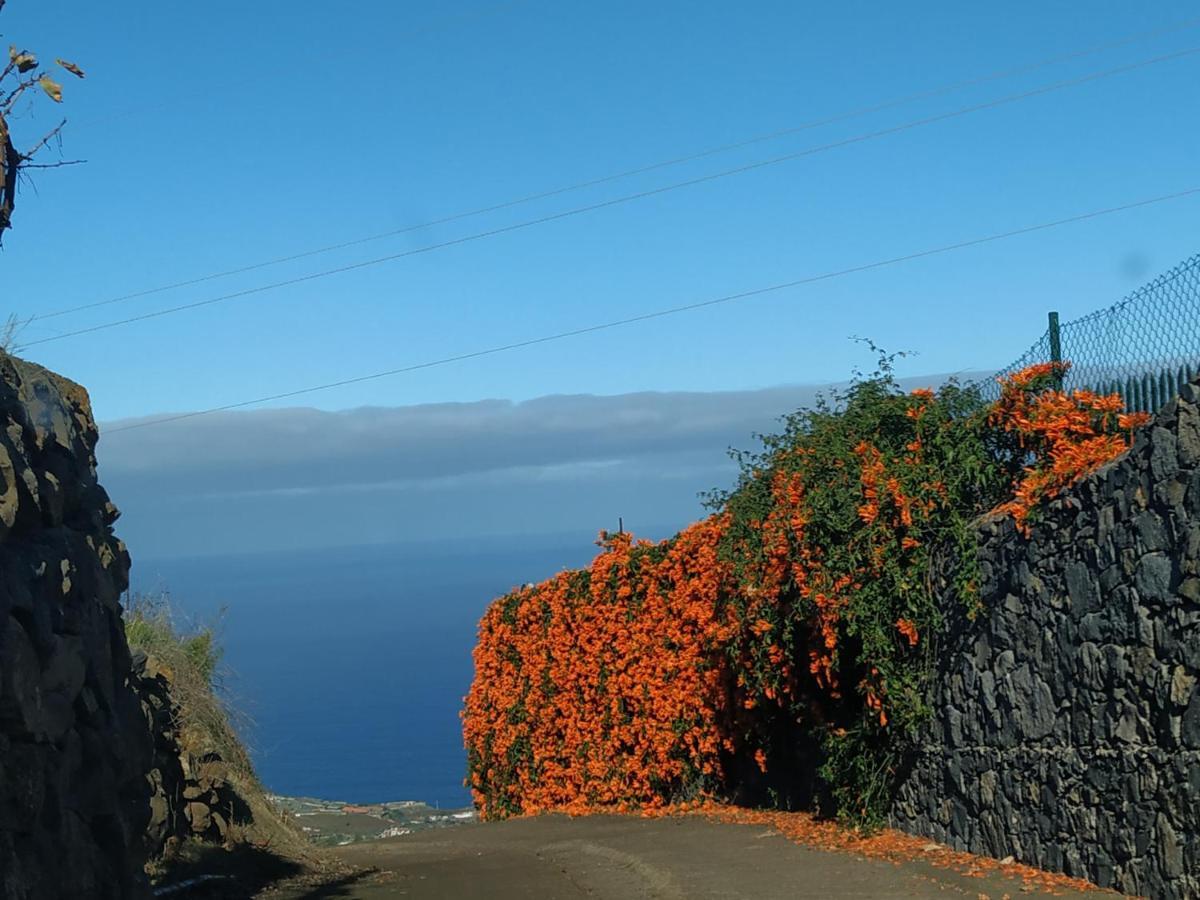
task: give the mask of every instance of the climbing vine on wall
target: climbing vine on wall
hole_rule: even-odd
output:
[[[1124,414],[1119,397],[1060,391],[1062,366],[1034,366],[1003,381],[1000,401],[986,407],[974,392],[954,386],[905,392],[894,381],[891,356],[882,355],[879,370],[808,410],[791,415],[757,454],[739,454],[743,471],[734,490],[710,497],[714,514],[661,544],[636,541],[628,534],[601,534],[599,553],[589,568],[564,573],[496,600],[480,623],[474,678],[463,714],[470,784],[481,813],[490,818],[548,810],[649,809],[732,791],[748,769],[764,773],[798,764],[787,743],[778,739],[781,723],[810,737],[820,780],[840,817],[867,826],[882,821],[900,760],[928,713],[926,702],[932,638],[944,614],[943,574],[969,612],[978,604],[972,521],[989,510],[1012,516],[1023,530],[1032,527],[1038,505],[1127,448],[1130,432],[1143,418]]]
[[[1046,363],[1028,367],[1001,382],[1001,396],[990,412],[990,424],[1015,438],[1030,460],[1013,488],[1012,497],[999,507],[999,511],[1011,514],[1022,529],[1028,533],[1031,517],[1044,502],[1128,449],[1130,432],[1150,419],[1146,412],[1125,413],[1120,395],[1102,395],[1086,390],[1064,391],[1058,388],[1069,368],[1069,363]]]

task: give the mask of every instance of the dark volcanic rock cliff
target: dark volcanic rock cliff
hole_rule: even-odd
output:
[[[0,899],[141,897],[147,891],[142,873],[143,835],[149,813],[146,783],[151,740],[138,703],[128,684],[130,659],[118,599],[127,585],[129,557],[111,527],[118,514],[97,480],[94,451],[98,435],[85,389],[46,370],[0,353]]]
[[[893,815],[897,825],[971,851],[1022,861],[1151,897],[1200,897],[1200,533],[1200,385],[1191,384],[1139,434],[1131,451],[1053,502],[1028,538],[1007,519],[985,522],[980,538],[982,614],[947,623],[934,679],[934,722],[900,791]]]

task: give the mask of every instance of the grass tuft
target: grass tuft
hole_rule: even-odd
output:
[[[239,787],[258,790],[259,786],[250,757],[237,731],[247,732],[251,724],[247,716],[222,700],[221,667],[222,652],[217,635],[218,624],[184,628],[178,624],[171,608],[169,594],[163,592],[155,594],[134,594],[128,600],[125,615],[126,636],[131,650],[141,650],[170,683],[171,696],[178,709],[176,725],[181,750],[199,756],[217,753],[228,767],[231,780]]]

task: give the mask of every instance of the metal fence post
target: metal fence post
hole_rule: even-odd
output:
[[[1075,388],[1124,393],[1128,408],[1141,410],[1161,404],[1166,385],[1168,399],[1182,383],[1200,375],[1200,252],[1114,304],[1064,324],[1056,311],[1048,313],[1049,326],[1026,352],[992,377],[972,383],[984,400],[993,401],[1001,394],[1001,379],[1032,364],[1050,362],[1073,367],[1069,375],[1051,382],[1062,391],[1068,382]],[[1162,377],[1164,371],[1169,375],[1165,383]],[[1153,383],[1143,377],[1151,374]]]
[[[1049,311],[1048,316],[1048,333],[1051,362],[1057,364],[1062,363],[1061,337],[1058,311]],[[1057,388],[1061,390],[1063,386],[1063,379],[1061,371],[1055,373],[1055,380]]]

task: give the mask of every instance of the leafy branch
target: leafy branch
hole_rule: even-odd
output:
[[[18,149],[9,124],[22,98],[37,96],[39,92],[55,104],[63,103],[63,86],[52,77],[49,69],[41,64],[36,54],[27,49],[20,49],[14,45],[9,48],[8,61],[0,71],[0,241],[5,230],[11,227],[19,176],[25,170],[54,168],[77,164],[82,160],[64,160],[48,163],[34,162],[36,156],[53,144],[61,148],[61,135],[66,122],[65,118],[25,150]],[[80,79],[85,77],[84,71],[75,63],[59,58],[54,61],[58,68]],[[5,3],[0,0],[0,10]]]

